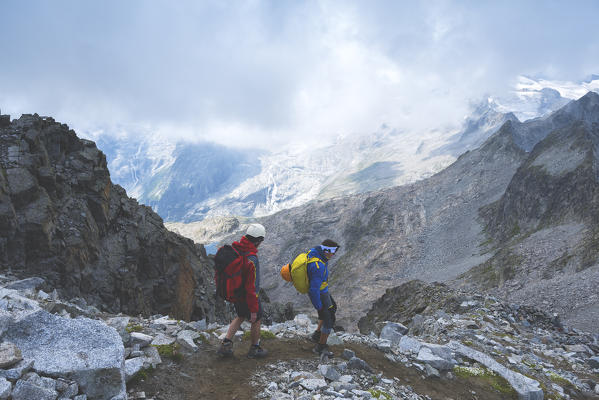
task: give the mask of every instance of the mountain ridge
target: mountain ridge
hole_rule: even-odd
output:
[[[278,301],[291,300],[309,310],[310,304],[281,281],[276,266],[285,264],[298,252],[329,238],[339,241],[343,245],[331,268],[331,290],[340,306],[339,314],[344,322],[355,323],[354,315],[365,311],[369,303],[380,296],[387,288],[415,278],[427,281],[444,281],[456,286],[477,281],[470,275],[462,275],[474,268],[501,272],[501,266],[520,261],[512,256],[512,249],[501,252],[485,219],[485,207],[499,203],[518,178],[518,169],[553,139],[552,132],[561,132],[568,137],[576,135],[578,123],[575,116],[587,118],[581,126],[592,126],[597,115],[594,106],[584,111],[599,95],[591,93],[544,118],[525,122],[508,121],[478,148],[464,153],[446,169],[420,182],[379,191],[326,200],[317,200],[302,206],[256,219],[265,225],[269,236],[260,249],[264,263],[273,267],[265,270],[263,281],[270,297]],[[568,219],[557,226],[548,226],[545,233],[522,235],[529,238],[526,247],[537,259],[534,269],[558,263],[563,255],[548,251],[536,254],[559,238],[552,234],[566,229],[574,247],[580,249],[576,242],[593,240],[586,230],[574,229],[581,221]],[[539,307],[547,309],[547,304],[555,304],[557,312],[571,314],[569,322],[575,324],[577,318],[584,318],[555,300],[563,292],[559,282],[551,282],[556,285],[554,293],[543,290],[543,297],[530,296]],[[498,290],[507,297],[521,289],[516,283],[519,275],[505,274],[490,287],[472,285],[485,290]],[[595,204],[596,199],[587,197],[584,204]]]

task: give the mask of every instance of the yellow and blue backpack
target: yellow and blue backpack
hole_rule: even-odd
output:
[[[308,251],[300,254],[294,259],[292,263],[284,265],[281,269],[280,273],[283,279],[289,282],[292,282],[295,288],[298,292],[304,294],[309,292],[310,284],[308,277],[307,268],[308,263],[316,261],[322,261],[316,257],[308,258]]]

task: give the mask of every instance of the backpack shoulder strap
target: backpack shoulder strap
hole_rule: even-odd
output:
[[[312,258],[308,258],[307,262],[308,264],[314,262],[316,262],[316,266],[318,270],[319,269],[318,262],[322,262],[323,261],[319,258],[317,257],[310,257]]]

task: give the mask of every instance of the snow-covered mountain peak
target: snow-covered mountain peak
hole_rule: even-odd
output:
[[[478,146],[508,120],[524,120],[545,116],[561,107],[571,99],[590,90],[599,90],[599,81],[595,75],[588,81],[576,83],[538,79],[523,76],[507,96],[486,96],[481,102],[471,104],[471,111],[460,127],[441,128],[423,132],[409,131],[383,124],[377,129],[362,135],[343,133],[317,143],[297,141],[269,151],[257,150],[239,150],[209,143],[194,143],[179,141],[144,130],[128,136],[119,130],[115,135],[99,135],[96,140],[99,147],[106,152],[113,180],[126,188],[130,195],[151,206],[168,221],[198,221],[206,217],[223,215],[260,216],[303,204],[311,200],[370,191],[413,182],[432,175],[449,165],[462,153]]]

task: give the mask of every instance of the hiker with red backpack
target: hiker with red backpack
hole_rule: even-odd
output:
[[[217,294],[234,304],[237,316],[230,324],[226,335],[217,352],[221,355],[228,356],[233,355],[233,344],[232,339],[244,320],[248,320],[251,324],[250,332],[251,346],[247,354],[248,358],[261,358],[266,356],[268,351],[260,347],[260,332],[262,313],[262,307],[257,294],[260,286],[260,269],[257,254],[257,249],[264,239],[266,229],[260,224],[251,224],[242,238],[230,246],[226,245],[220,248],[215,256],[215,278],[217,289]]]
[[[311,337],[317,344],[313,351],[318,354],[329,356],[333,355],[326,343],[335,321],[336,305],[329,292],[328,283],[328,262],[336,253],[340,247],[337,243],[327,238],[322,244],[311,249],[308,253],[307,273],[309,282],[309,288],[308,292],[311,301],[318,313],[318,327]]]

